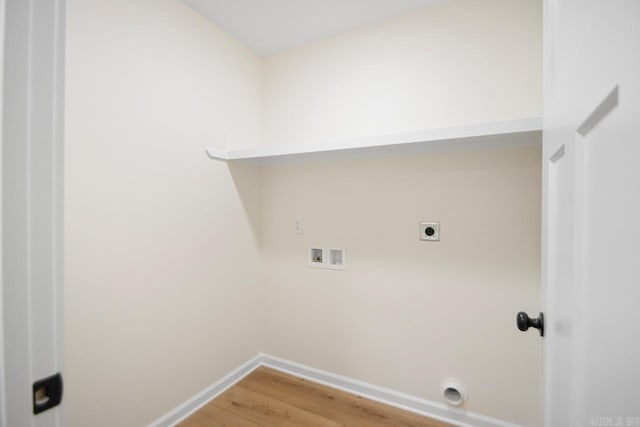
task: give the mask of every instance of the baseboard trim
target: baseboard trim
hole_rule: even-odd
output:
[[[147,427],[171,427],[185,419],[212,400],[235,384],[253,371],[258,367],[261,366],[262,354],[259,354],[253,358],[229,373],[221,379],[189,399],[163,416],[150,423]]]
[[[151,423],[148,427],[171,427],[186,418],[229,388],[260,366],[268,367],[321,384],[392,406],[446,422],[461,427],[520,427],[515,424],[479,414],[450,407],[446,405],[413,396],[326,371],[318,369],[277,357],[261,353],[230,373],[220,380],[163,416]]]
[[[519,427],[518,425],[479,414],[450,407],[445,404],[438,403],[347,377],[339,375],[266,354],[261,354],[261,365],[265,366],[318,383],[367,398],[385,404],[456,425],[460,427]]]

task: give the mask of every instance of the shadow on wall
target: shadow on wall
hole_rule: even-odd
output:
[[[250,224],[253,236],[259,248],[261,247],[260,230],[260,224],[261,190],[260,186],[261,176],[261,168],[254,165],[248,164],[228,163],[224,166],[227,167],[231,176],[248,220]]]

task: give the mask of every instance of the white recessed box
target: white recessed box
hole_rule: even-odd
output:
[[[326,250],[323,248],[315,246],[309,247],[308,260],[308,266],[316,268],[326,268]]]
[[[342,248],[332,248],[328,250],[327,259],[327,268],[337,270],[346,270],[346,250]]]

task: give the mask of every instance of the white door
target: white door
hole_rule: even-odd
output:
[[[544,165],[544,286],[546,323],[544,345],[544,425],[556,427],[579,426],[640,426],[640,243],[640,0],[545,0],[545,112],[543,157]]]
[[[63,230],[63,120],[64,70],[64,0],[4,0],[0,3],[2,23],[2,161],[1,165],[2,195],[2,287],[0,312],[2,316],[0,364],[0,424],[9,427],[46,427],[62,425],[60,406],[53,406],[60,394],[60,383],[55,375],[62,372],[62,330],[61,325]],[[51,376],[48,381],[37,387],[33,383]],[[34,388],[38,390],[34,399]]]

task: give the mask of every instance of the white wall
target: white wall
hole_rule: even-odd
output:
[[[380,24],[376,24],[267,57],[265,61],[265,145],[315,145],[328,141],[366,136],[541,116],[542,21],[540,0],[452,0]]]
[[[527,147],[486,151],[430,154],[418,156],[268,167],[263,171],[262,220],[262,248],[266,285],[266,353],[439,402],[439,382],[448,377],[458,378],[467,386],[470,397],[467,410],[530,426],[538,425],[540,338],[532,332],[526,335],[516,329],[515,314],[522,309],[535,314],[539,309],[540,257],[540,147]],[[347,248],[348,271],[321,270],[307,267],[307,252],[310,245]],[[419,241],[419,221],[441,221],[441,241],[437,243]],[[304,234],[293,233],[295,218],[304,219]]]
[[[68,0],[66,124],[66,278],[65,282],[66,362],[65,392],[68,426],[143,426],[170,410],[261,351],[259,324],[260,320],[257,235],[258,186],[254,170],[235,170],[233,178],[225,165],[208,160],[203,150],[207,145],[235,143],[241,146],[255,144],[260,136],[261,63],[258,57],[178,0]]]
[[[440,379],[457,376],[470,388],[469,410],[529,425],[537,425],[539,340],[515,330],[515,312],[538,309],[540,153],[537,147],[283,166],[261,170],[207,160],[202,149],[285,144],[309,144],[351,137],[540,116],[541,4],[536,0],[456,0],[397,19],[261,59],[177,0],[68,0],[66,168],[66,397],[70,426],[142,425],[160,416],[262,350],[286,358],[434,400]],[[340,245],[348,248],[348,272],[313,271],[304,265],[308,244]],[[435,245],[417,241],[419,220],[441,220],[443,241]],[[305,218],[305,235],[293,235],[293,220]]]
[[[516,330],[515,313],[523,309],[535,314],[539,308],[540,258],[540,149],[530,148],[498,150],[272,167],[263,170],[262,219],[262,245],[267,313],[265,352],[435,401],[442,401],[438,392],[440,381],[449,376],[460,378],[469,388],[468,410],[530,426],[538,425],[540,358],[540,338]],[[264,145],[320,145],[324,142],[365,136],[542,116],[542,3],[538,0],[452,0],[423,10],[264,58]],[[344,273],[306,268],[306,252],[309,245],[347,247],[349,270]],[[443,241],[436,244],[418,242],[418,225],[421,220],[442,221]],[[293,235],[294,219],[304,218],[305,235]]]

